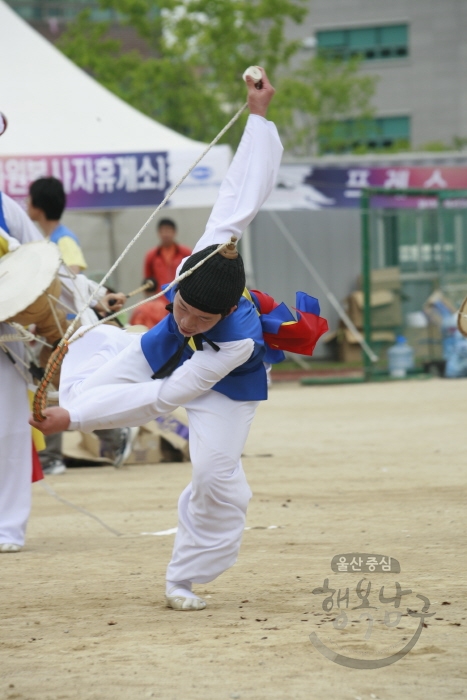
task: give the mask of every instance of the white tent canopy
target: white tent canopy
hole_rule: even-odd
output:
[[[110,194],[109,168],[115,167],[113,187],[121,180],[121,192],[125,190],[115,159],[114,165],[100,163],[101,179],[92,179],[91,170],[98,167],[90,157],[110,155],[125,165],[125,184],[133,182],[129,192],[150,189],[151,178],[158,181],[157,191],[163,190],[165,185],[174,184],[206,146],[182,136],[137,111],[103,87],[75,65],[26,23],[4,2],[0,0],[0,110],[8,118],[8,128],[0,140],[0,188],[13,196],[21,197],[18,178],[28,179],[29,173],[39,176],[46,166],[40,157],[49,157],[48,163],[55,163],[55,171],[42,174],[55,174],[68,173],[68,191],[72,190],[84,180],[88,190],[93,187],[96,202],[99,194]],[[172,206],[212,206],[232,153],[228,146],[216,146],[209,152],[202,164],[173,197]],[[132,162],[122,160],[126,154],[138,154],[132,179],[128,169]],[[164,176],[154,174],[162,163],[154,154],[164,154],[166,171]],[[13,191],[9,187],[9,180],[16,176]],[[101,208],[109,208],[108,197]],[[59,159],[68,155],[65,164]],[[147,154],[149,159],[143,162],[143,154]],[[70,208],[87,208],[84,204],[75,207]],[[100,208],[97,203],[90,206]]]

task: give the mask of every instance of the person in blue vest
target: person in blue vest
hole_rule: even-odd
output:
[[[36,222],[45,236],[59,247],[63,261],[73,273],[77,274],[88,268],[77,236],[60,221],[66,206],[66,194],[61,181],[54,177],[43,177],[34,181],[29,187],[28,214],[32,221]]]
[[[264,71],[259,90],[251,79],[247,79],[250,115],[240,144],[222,186],[205,231],[191,255],[180,264],[177,274],[192,269],[199,261],[206,261],[169,292],[169,315],[148,332],[137,338],[111,327],[94,328],[71,344],[62,367],[60,391],[60,407],[46,409],[44,422],[30,422],[46,434],[57,430],[78,428],[86,432],[94,429],[143,424],[160,415],[166,415],[179,406],[184,406],[188,414],[190,455],[193,469],[191,482],[181,494],[178,505],[178,526],[172,557],[166,573],[166,603],[175,610],[203,610],[207,604],[192,589],[193,584],[209,583],[236,562],[243,533],[248,503],[252,495],[242,466],[241,455],[259,402],[267,398],[266,362],[270,353],[278,353],[280,328],[291,328],[316,315],[305,310],[297,323],[278,305],[271,304],[268,327],[263,327],[261,305],[267,304],[266,295],[253,295],[246,291],[243,261],[230,237],[240,237],[271,192],[276,179],[283,150],[275,125],[265,118],[274,91]],[[311,325],[304,330],[310,350],[327,327],[323,318],[313,331]],[[207,259],[220,244],[228,245]],[[266,334],[273,339],[267,348]]]
[[[31,220],[37,223],[46,238],[56,244],[59,248],[63,262],[73,274],[78,274],[88,268],[77,235],[60,222],[66,206],[66,195],[62,182],[56,178],[51,176],[38,178],[29,186],[28,213]],[[129,428],[115,431],[101,431],[97,434],[100,441],[100,455],[111,459],[115,466],[119,466],[131,452],[131,439],[132,433]],[[65,473],[66,465],[63,456],[62,434],[56,434],[46,438],[46,447],[39,455],[44,473],[48,475],[57,475]],[[119,306],[124,302],[124,295],[116,294],[114,301],[118,301]]]

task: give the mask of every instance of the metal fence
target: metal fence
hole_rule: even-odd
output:
[[[370,189],[363,194],[361,205],[362,229],[362,257],[363,327],[365,338],[371,346],[376,331],[405,335],[414,347],[416,357],[421,361],[437,361],[443,358],[442,342],[441,311],[457,310],[467,294],[467,191],[429,190],[403,190],[391,192],[394,204],[376,209],[371,204],[380,196],[388,197],[388,190]],[[384,296],[377,297],[376,293],[384,288],[385,271],[394,270],[393,279],[387,285],[387,291],[394,293],[392,314],[379,308],[377,304],[384,302]],[[367,374],[373,370],[370,360],[365,358]],[[416,198],[417,206],[410,205],[406,205],[411,198]],[[428,315],[428,325],[423,326],[423,317]],[[417,326],[417,313],[422,322]]]

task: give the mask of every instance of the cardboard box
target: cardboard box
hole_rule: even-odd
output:
[[[431,294],[424,304],[423,309],[428,318],[430,323],[436,327],[441,328],[443,321],[443,319],[457,312],[457,308],[455,308],[449,299],[439,290],[437,290]]]
[[[340,355],[343,362],[362,362],[362,350],[358,341],[350,330],[346,329],[344,333],[344,337],[341,346]],[[374,351],[380,358],[385,360],[385,354],[388,348],[395,343],[395,333],[388,331],[376,331],[371,334],[371,346]]]
[[[361,363],[363,358],[361,346],[350,330],[346,329],[341,332],[339,339],[338,340],[338,357],[341,362],[350,363]]]
[[[188,434],[188,422],[185,409],[178,409],[171,414],[140,427],[138,434],[134,440],[131,453],[124,464],[153,464],[165,461],[189,461]],[[78,431],[64,433],[63,456],[78,460],[94,462],[98,464],[112,464],[111,459],[100,457],[100,440],[94,433],[82,433]]]
[[[442,337],[440,328],[434,325],[431,325],[424,328],[418,328],[406,327],[403,334],[409,345],[413,348],[416,359],[428,360],[442,357]]]
[[[388,290],[398,292],[400,296],[402,288],[402,282],[399,267],[388,267],[384,268],[376,269],[370,271],[371,291]],[[362,278],[360,274],[357,281],[359,290],[362,290]]]
[[[337,331],[327,334],[324,342],[328,343],[337,340],[338,358],[339,362],[352,363],[362,363],[362,349],[360,344],[352,332],[341,324]],[[395,333],[388,331],[376,331],[371,334],[371,345],[376,354],[381,355],[386,351],[388,347],[394,343],[396,338]]]
[[[154,464],[162,461],[162,454],[160,436],[160,432],[156,423],[152,422],[140,427],[139,432],[133,443],[132,451],[124,464]]]
[[[63,435],[62,452],[64,457],[83,462],[95,462],[96,464],[107,465],[112,464],[111,460],[99,456],[99,442],[97,436],[93,435],[86,435],[89,439],[85,444],[83,439],[85,434],[78,431],[65,431]]]
[[[162,456],[160,445],[160,436],[157,426],[150,423],[139,428],[139,432],[133,443],[133,449],[124,464],[149,464],[161,462]],[[98,437],[92,433],[81,433],[81,446],[90,455],[89,459],[92,459],[102,463],[112,464],[111,460],[100,458],[100,442]]]
[[[402,325],[402,309],[399,293],[386,289],[372,291],[370,299],[371,301],[371,325],[372,329],[393,328]],[[363,291],[355,291],[348,296],[347,301],[347,307],[349,316],[357,328],[363,328],[363,318],[364,296]]]

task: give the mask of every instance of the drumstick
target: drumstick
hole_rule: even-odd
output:
[[[126,294],[126,298],[130,298],[142,292],[147,291],[153,291],[157,288],[157,284],[155,280],[151,278],[147,278],[141,286],[130,292]],[[108,303],[109,307],[115,305],[116,301],[115,299],[111,299]]]

